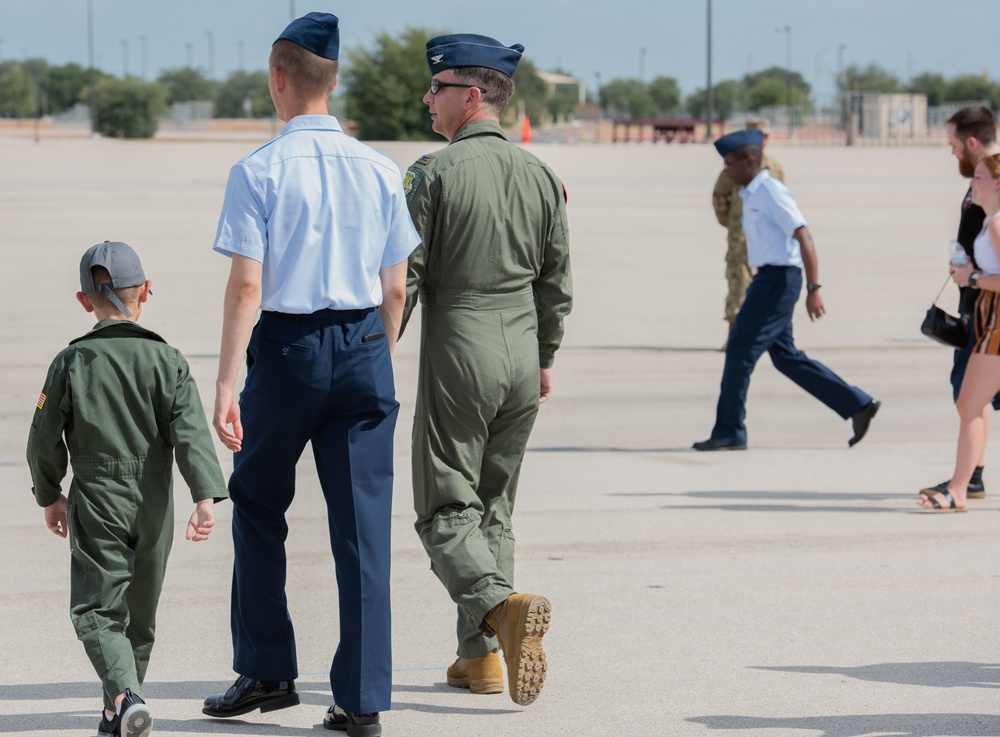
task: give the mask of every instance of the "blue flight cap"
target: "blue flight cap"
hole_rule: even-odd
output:
[[[477,34],[452,34],[434,38],[427,42],[426,47],[427,62],[432,74],[445,70],[458,67],[483,67],[493,69],[509,77],[513,76],[524,50],[523,45],[515,44],[508,48],[495,39]]]
[[[762,147],[765,136],[764,132],[758,129],[745,129],[728,134],[717,139],[714,144],[719,154],[724,157],[725,155],[744,146],[751,145]]]
[[[339,35],[338,18],[332,14],[317,12],[310,12],[290,23],[276,40],[288,40],[323,58],[336,61],[339,57]]]

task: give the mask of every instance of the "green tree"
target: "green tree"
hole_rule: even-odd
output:
[[[106,78],[99,81],[96,86],[97,110],[96,129],[104,136],[120,138],[150,138],[156,133],[158,117],[166,111],[166,106],[163,89],[160,85],[144,83],[133,78],[122,80],[114,78]]]
[[[45,84],[45,89],[47,94],[49,112],[58,113],[69,109],[79,102],[83,101],[84,90],[89,86],[89,71],[74,63],[49,68]],[[97,76],[104,77],[103,73],[97,72]]]
[[[651,117],[656,111],[656,105],[647,85],[639,79],[616,79],[601,87],[600,94],[604,107],[628,116],[634,119]]]
[[[845,70],[843,83],[845,91],[870,91],[888,93],[900,92],[903,88],[899,80],[883,68],[875,64],[871,64],[867,67],[862,69],[855,65],[851,65]]]
[[[549,92],[547,86],[537,73],[537,66],[529,59],[522,58],[514,74],[515,92],[508,107],[505,119],[510,120],[518,114],[519,109],[523,107],[524,112],[531,120],[540,121],[545,113],[549,109]]]
[[[735,80],[724,80],[713,87],[713,115],[716,119],[724,121],[729,119],[738,110],[743,109],[745,91],[742,84]],[[687,98],[686,104],[689,114],[696,118],[704,118],[707,114],[707,102],[704,88],[700,89]]]
[[[177,102],[216,100],[216,84],[208,79],[197,69],[186,67],[163,71],[157,81],[166,91],[166,100],[168,105]]]
[[[579,94],[577,88],[566,85],[561,85],[556,88],[554,92],[548,95],[545,104],[548,111],[553,117],[566,116],[570,115],[576,107],[579,102]]]
[[[787,105],[787,82],[773,78],[766,78],[760,80],[747,90],[747,102],[750,110],[759,110],[763,108]]]
[[[681,91],[676,79],[666,76],[657,76],[649,85],[648,90],[659,114],[664,115],[675,115],[681,103]]]
[[[431,129],[431,121],[422,99],[428,88],[430,76],[426,60],[426,40],[441,34],[420,28],[412,28],[404,31],[398,39],[383,32],[375,40],[373,49],[359,49],[351,52],[343,79],[346,89],[345,98],[348,117],[357,124],[360,137],[369,140],[432,140],[438,137]]]
[[[0,116],[7,117],[33,117],[37,111],[37,106],[34,82],[22,65],[14,62],[0,63]]]
[[[979,75],[960,75],[949,80],[942,96],[944,102],[957,102],[979,100],[988,100],[992,107],[996,108],[1000,99],[997,84]]]
[[[250,100],[249,117],[259,118],[272,116],[274,109],[268,87],[268,73],[264,71],[249,72],[235,71],[219,86],[216,107],[216,117],[229,118],[247,117],[248,115],[244,108],[245,101]]]
[[[912,93],[921,93],[926,95],[928,106],[939,106],[944,100],[948,83],[942,75],[936,73],[926,72],[914,78],[911,82],[908,90]]]
[[[792,104],[801,106],[808,98],[811,87],[801,74],[793,71],[789,73],[785,68],[773,66],[759,72],[745,75],[743,81],[746,92],[746,101],[750,109],[788,104],[788,89],[790,85],[792,92]],[[780,83],[781,92],[778,91],[779,87],[776,83]]]

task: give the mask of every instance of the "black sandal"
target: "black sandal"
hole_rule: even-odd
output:
[[[919,502],[920,506],[927,512],[937,513],[940,512],[967,512],[967,507],[958,507],[952,495],[949,491],[934,492],[944,497],[949,506],[944,506],[932,495],[926,495],[924,499],[933,505],[929,508],[925,506],[923,502]]]

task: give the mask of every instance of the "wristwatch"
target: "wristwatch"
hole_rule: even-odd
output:
[[[807,285],[807,293],[811,293],[820,289],[822,285],[818,283],[810,282]]]
[[[969,287],[976,289],[980,288],[979,287],[979,279],[982,272],[977,271],[973,271],[970,275],[969,280]]]

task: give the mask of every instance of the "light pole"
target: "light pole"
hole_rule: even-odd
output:
[[[296,16],[295,7],[295,0],[290,0],[290,20],[295,20]]]
[[[147,79],[148,65],[147,66],[148,58],[148,39],[145,34],[138,36],[141,44],[141,60],[142,78],[144,81]]]
[[[712,5],[711,0],[707,0],[707,48],[706,65],[707,73],[706,96],[706,115],[707,119],[706,128],[706,139],[710,141],[713,137],[714,99],[714,93],[712,79]]]
[[[214,78],[214,36],[212,31],[205,31],[204,35],[207,37],[208,47],[208,77],[210,81]]]
[[[843,52],[847,47],[847,43],[840,43],[838,47],[838,64],[837,87],[839,107],[840,123],[841,127],[844,127],[845,121],[845,98],[844,91],[846,88],[846,80],[844,75],[843,62]]]
[[[121,39],[121,43],[123,52],[123,79],[128,78],[128,43],[127,39]]]
[[[238,58],[239,68],[241,72],[245,71],[244,56],[244,44],[243,40],[238,40]]]
[[[87,0],[88,38],[89,78],[90,82],[89,87],[89,91],[91,122],[91,131],[92,135],[96,134],[97,128],[96,75],[94,56],[93,4],[93,0]]]
[[[640,50],[639,73],[639,80],[645,82],[645,58],[647,49],[643,46]]]
[[[788,134],[790,140],[793,134],[793,117],[791,63],[791,33],[792,29],[790,24],[784,24],[776,27],[776,32],[785,34],[786,40],[786,71],[788,128]]]
[[[0,61],[4,60],[3,59],[2,51],[3,43],[5,39],[4,38],[0,38]]]
[[[190,41],[186,43],[187,57],[187,67],[188,69],[192,68],[193,62],[193,45]]]

